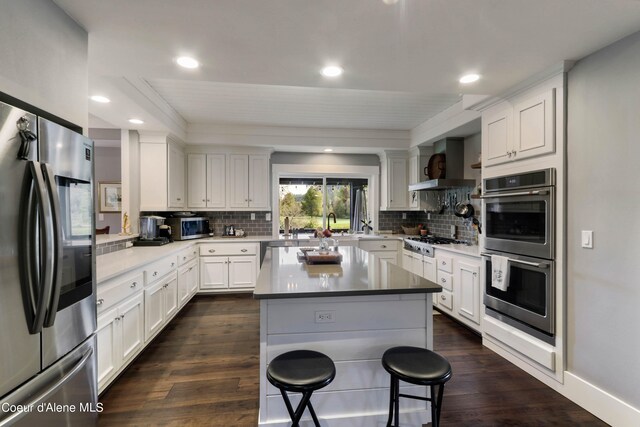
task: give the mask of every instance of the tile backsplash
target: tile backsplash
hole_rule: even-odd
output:
[[[429,218],[428,214],[421,211],[409,211],[405,212],[395,211],[380,211],[379,220],[379,230],[390,230],[394,232],[403,233],[402,226],[413,227],[422,224],[428,228],[429,233],[441,237],[451,237],[451,225],[456,226],[456,239],[477,243],[477,231],[473,227],[470,219],[466,220],[448,212],[441,214],[435,213],[431,213]],[[406,215],[406,219],[401,218],[404,212]]]

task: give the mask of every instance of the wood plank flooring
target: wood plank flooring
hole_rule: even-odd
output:
[[[196,296],[100,399],[105,408],[99,419],[99,426],[175,426],[250,427],[257,426],[259,366],[259,303],[249,295]],[[446,317],[434,316],[434,348],[451,362],[454,375],[446,385],[441,422],[442,426],[606,426],[606,424],[483,346],[479,337]]]

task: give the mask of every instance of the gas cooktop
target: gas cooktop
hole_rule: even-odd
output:
[[[416,242],[420,242],[428,244],[463,244],[467,242],[450,238],[433,236],[417,236],[413,237],[406,238]]]

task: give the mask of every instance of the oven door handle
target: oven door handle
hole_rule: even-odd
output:
[[[518,263],[525,265],[532,266],[537,268],[546,269],[549,267],[549,263],[537,263],[509,258],[508,257],[509,262]],[[491,257],[492,254],[486,253],[481,253],[481,256],[487,257]]]
[[[480,196],[483,199],[488,199],[502,197],[515,197],[519,196],[540,195],[545,195],[549,194],[549,190],[534,190],[532,191],[528,191],[508,193],[504,193],[485,195]]]

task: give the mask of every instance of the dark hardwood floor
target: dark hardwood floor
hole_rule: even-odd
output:
[[[187,306],[100,398],[104,406],[99,426],[199,426],[252,427],[257,425],[258,405],[259,303],[246,294],[195,297]],[[445,316],[439,315],[434,320],[434,348],[451,362],[454,376],[446,385],[441,422],[445,426],[602,426],[606,424],[483,346],[479,337]]]

